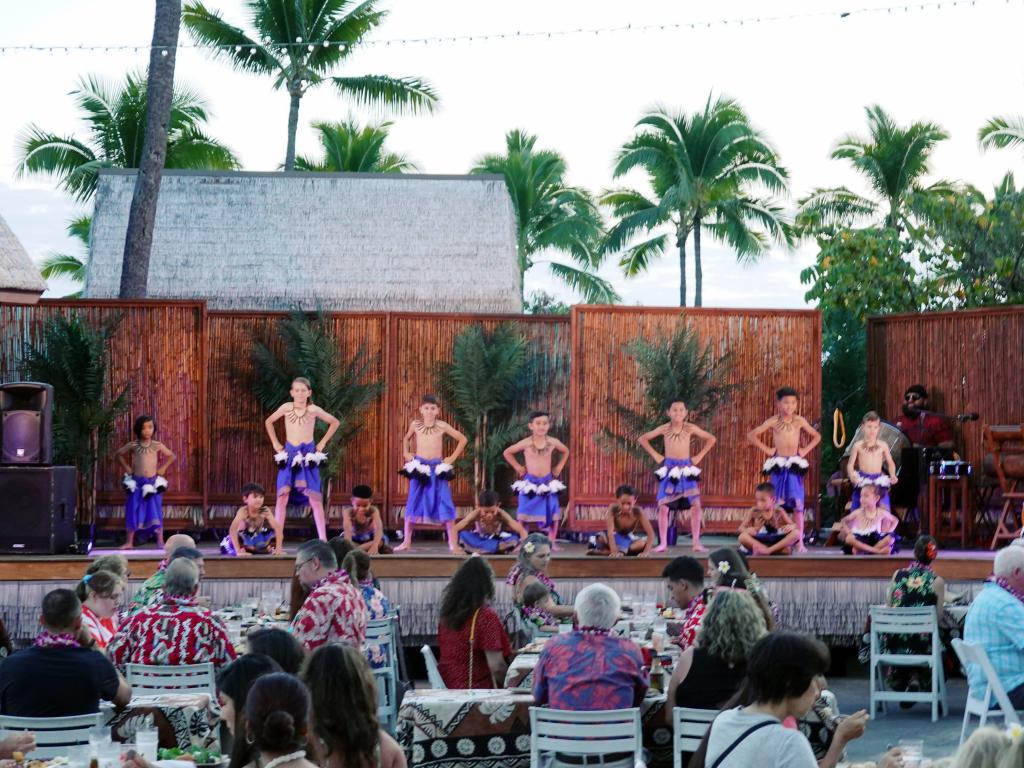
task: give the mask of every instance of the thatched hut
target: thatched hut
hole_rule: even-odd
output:
[[[0,302],[30,304],[35,304],[46,289],[46,283],[40,275],[38,266],[34,263],[28,253],[4,220],[0,215]]]
[[[149,298],[202,298],[214,309],[276,310],[294,307],[360,311],[520,312],[521,278],[517,261],[514,210],[501,176],[439,176],[417,175],[165,171],[160,189],[148,283]],[[117,297],[129,210],[137,172],[105,169],[100,175],[92,228],[91,252],[84,296],[91,298]]]

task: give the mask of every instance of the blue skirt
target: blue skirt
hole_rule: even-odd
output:
[[[518,495],[517,513],[516,518],[522,523],[537,523],[550,527],[555,521],[560,519],[560,504],[558,492],[540,492],[519,490]],[[518,490],[519,483],[530,484],[534,486],[547,485],[553,481],[553,475],[538,476],[526,473],[520,482],[513,484],[513,490]]]
[[[878,506],[887,510],[891,510],[891,505],[889,497],[888,475],[883,475],[883,473],[859,473],[863,481],[855,486],[852,493],[851,502],[851,513],[860,508],[860,490],[863,485],[870,484],[875,485],[879,488],[881,495]],[[876,481],[885,476],[885,485],[881,485]]]
[[[659,503],[666,499],[683,497],[689,500],[699,498],[700,493],[699,488],[698,476],[694,477],[672,473],[674,468],[692,467],[692,461],[688,459],[678,459],[666,458],[664,464],[655,473],[659,480],[656,497]]]
[[[459,533],[459,542],[464,546],[480,550],[488,554],[495,554],[501,551],[509,551],[518,545],[520,538],[518,534],[503,531],[496,535],[483,534],[475,530],[466,530]]]
[[[276,481],[277,496],[281,496],[284,488],[289,488],[289,504],[304,505],[308,503],[307,493],[321,493],[321,482],[318,466],[307,466],[301,457],[308,453],[314,453],[316,449],[315,443],[309,442],[296,445],[285,443],[285,450],[287,457],[285,466],[279,469]],[[300,457],[296,463],[296,456]]]
[[[405,515],[411,522],[436,523],[452,521],[456,516],[456,510],[452,499],[447,476],[437,473],[437,466],[442,463],[441,459],[428,460],[417,456],[416,461],[431,468],[430,476],[424,475],[410,479]]]
[[[163,523],[162,510],[162,493],[157,492],[144,494],[144,486],[154,484],[156,477],[132,476],[136,484],[135,490],[128,493],[125,506],[125,525],[127,530],[135,532],[144,531],[162,527]]]

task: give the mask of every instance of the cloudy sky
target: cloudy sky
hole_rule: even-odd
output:
[[[644,111],[657,104],[688,110],[700,109],[710,92],[736,97],[775,144],[792,176],[794,200],[812,187],[858,183],[848,168],[828,158],[831,147],[844,133],[864,133],[864,105],[879,103],[900,121],[935,120],[952,134],[934,156],[934,178],[962,179],[987,189],[1009,169],[1024,177],[1024,152],[978,152],[977,129],[991,115],[1024,113],[1024,62],[1018,44],[1024,20],[1023,0],[983,0],[904,6],[882,0],[728,0],[706,1],[521,0],[505,4],[472,0],[381,0],[391,14],[371,39],[380,40],[633,26],[632,31],[526,37],[446,43],[395,43],[363,48],[341,73],[413,75],[429,79],[441,95],[442,107],[434,116],[395,117],[391,145],[431,173],[464,173],[481,153],[501,150],[505,131],[516,126],[537,134],[541,145],[559,150],[567,157],[572,182],[598,191],[609,186],[613,155]],[[0,53],[4,108],[0,112],[0,212],[35,258],[76,246],[64,236],[64,223],[82,209],[45,179],[15,179],[17,136],[29,122],[56,133],[85,134],[68,93],[82,74],[115,80],[147,63],[145,52],[7,52]],[[176,79],[201,91],[215,113],[209,131],[236,150],[247,170],[272,170],[282,162],[286,143],[287,95],[271,89],[271,81],[237,73],[198,50],[180,52]],[[33,3],[4,2],[0,49],[7,45],[147,45],[152,32],[153,3],[136,0],[43,0]],[[727,249],[705,242],[705,305],[804,307],[799,271],[810,262],[810,251],[772,252],[754,266],[739,267]],[[626,280],[612,263],[603,268],[628,304],[673,305],[678,299],[678,264],[671,256],[640,277]],[[325,87],[302,100],[298,151],[314,151],[310,121],[379,116],[355,110]],[[238,24],[246,20],[243,0],[207,0]],[[540,267],[527,274],[527,290],[547,285]],[[667,26],[666,30],[637,31],[643,25]],[[797,18],[766,20],[764,14]]]

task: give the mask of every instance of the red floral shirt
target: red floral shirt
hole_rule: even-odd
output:
[[[697,632],[701,625],[707,608],[707,603],[703,592],[693,599],[687,607],[683,620],[683,624],[680,635],[674,642],[684,650],[694,645]]]
[[[224,625],[207,609],[196,604],[194,597],[164,596],[161,603],[141,610],[122,625],[107,647],[108,658],[122,671],[127,663],[154,665],[176,665],[212,662],[218,668],[235,659],[236,654]]]
[[[328,574],[314,587],[293,619],[292,632],[302,645],[310,651],[328,643],[347,642],[361,649],[364,642],[368,617],[367,607],[360,590],[352,584],[346,571],[339,569]]]

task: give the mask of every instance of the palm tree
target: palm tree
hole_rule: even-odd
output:
[[[147,104],[147,83],[143,76],[130,72],[121,85],[113,86],[92,76],[82,78],[72,93],[90,131],[86,138],[49,133],[34,125],[28,126],[19,138],[17,175],[38,174],[58,177],[61,187],[80,201],[86,201],[95,194],[99,169],[104,168],[138,168],[141,163]],[[204,133],[203,128],[209,116],[206,103],[196,92],[179,86],[174,92],[171,104],[165,167],[184,169],[234,169],[240,164],[229,148]]]
[[[353,117],[345,121],[333,123],[327,122],[313,123],[323,150],[323,156],[320,160],[301,156],[295,158],[295,170],[329,172],[395,173],[417,171],[416,165],[405,156],[387,151],[384,146],[392,123],[388,122],[360,126]]]
[[[486,155],[477,160],[470,172],[474,174],[497,174],[504,177],[516,216],[517,232],[517,250],[521,275],[536,265],[547,264],[552,275],[581,294],[587,303],[616,303],[619,298],[609,282],[594,273],[601,261],[600,242],[604,231],[601,215],[591,195],[584,188],[569,186],[566,181],[567,167],[565,159],[556,151],[536,148],[536,137],[517,129],[506,133],[506,153]],[[563,253],[579,266],[538,258],[543,253]]]
[[[46,281],[62,277],[68,278],[79,285],[84,284],[86,277],[89,241],[92,216],[84,215],[71,220],[66,227],[67,234],[77,240],[84,247],[86,255],[82,257],[73,254],[55,253],[49,255],[43,262],[40,268],[41,275]],[[70,294],[65,298],[80,298],[82,290]]]
[[[651,194],[632,189],[615,189],[603,194],[602,202],[610,207],[616,220],[605,245],[607,251],[621,253],[620,264],[628,277],[647,271],[652,261],[666,252],[670,234],[662,232],[630,245],[636,234],[650,234],[670,226],[678,251],[680,270],[680,306],[686,306],[686,243],[692,233],[694,240],[695,287],[694,306],[702,306],[701,236],[704,232],[734,248],[739,261],[747,263],[766,253],[772,240],[789,247],[793,239],[778,203],[759,193],[783,194],[788,192],[788,176],[773,148],[761,132],[753,128],[745,111],[736,101],[721,97],[714,101],[710,95],[702,111],[689,114],[659,108],[641,118],[636,125],[638,132],[619,151],[613,174],[617,179],[638,168],[647,173]]]
[[[1018,145],[1024,145],[1024,116],[1019,116],[1015,118],[996,117],[989,120],[979,131],[978,139],[982,149],[999,148],[1006,148]]]
[[[208,9],[200,2],[187,3],[183,17],[185,26],[196,41],[209,47],[215,57],[227,59],[237,70],[274,77],[274,89],[287,89],[290,102],[285,170],[293,170],[300,101],[307,91],[329,81],[343,95],[360,104],[387,107],[415,112],[434,110],[438,97],[429,82],[413,77],[396,78],[384,75],[339,77],[329,74],[349,58],[367,34],[381,24],[388,12],[377,9],[378,0],[369,0],[356,4],[349,0],[248,0],[251,34],[225,21],[219,12]]]
[[[899,229],[906,225],[910,214],[910,202],[917,194],[955,194],[955,188],[950,182],[942,181],[923,187],[920,180],[929,172],[929,160],[937,144],[950,136],[936,123],[918,121],[905,128],[900,126],[877,104],[866,108],[869,131],[869,138],[851,135],[840,140],[832,153],[832,158],[848,160],[865,179],[874,194],[873,198],[860,195],[845,187],[814,190],[799,202],[797,221],[803,231],[810,232],[833,226],[847,227],[864,220]]]

